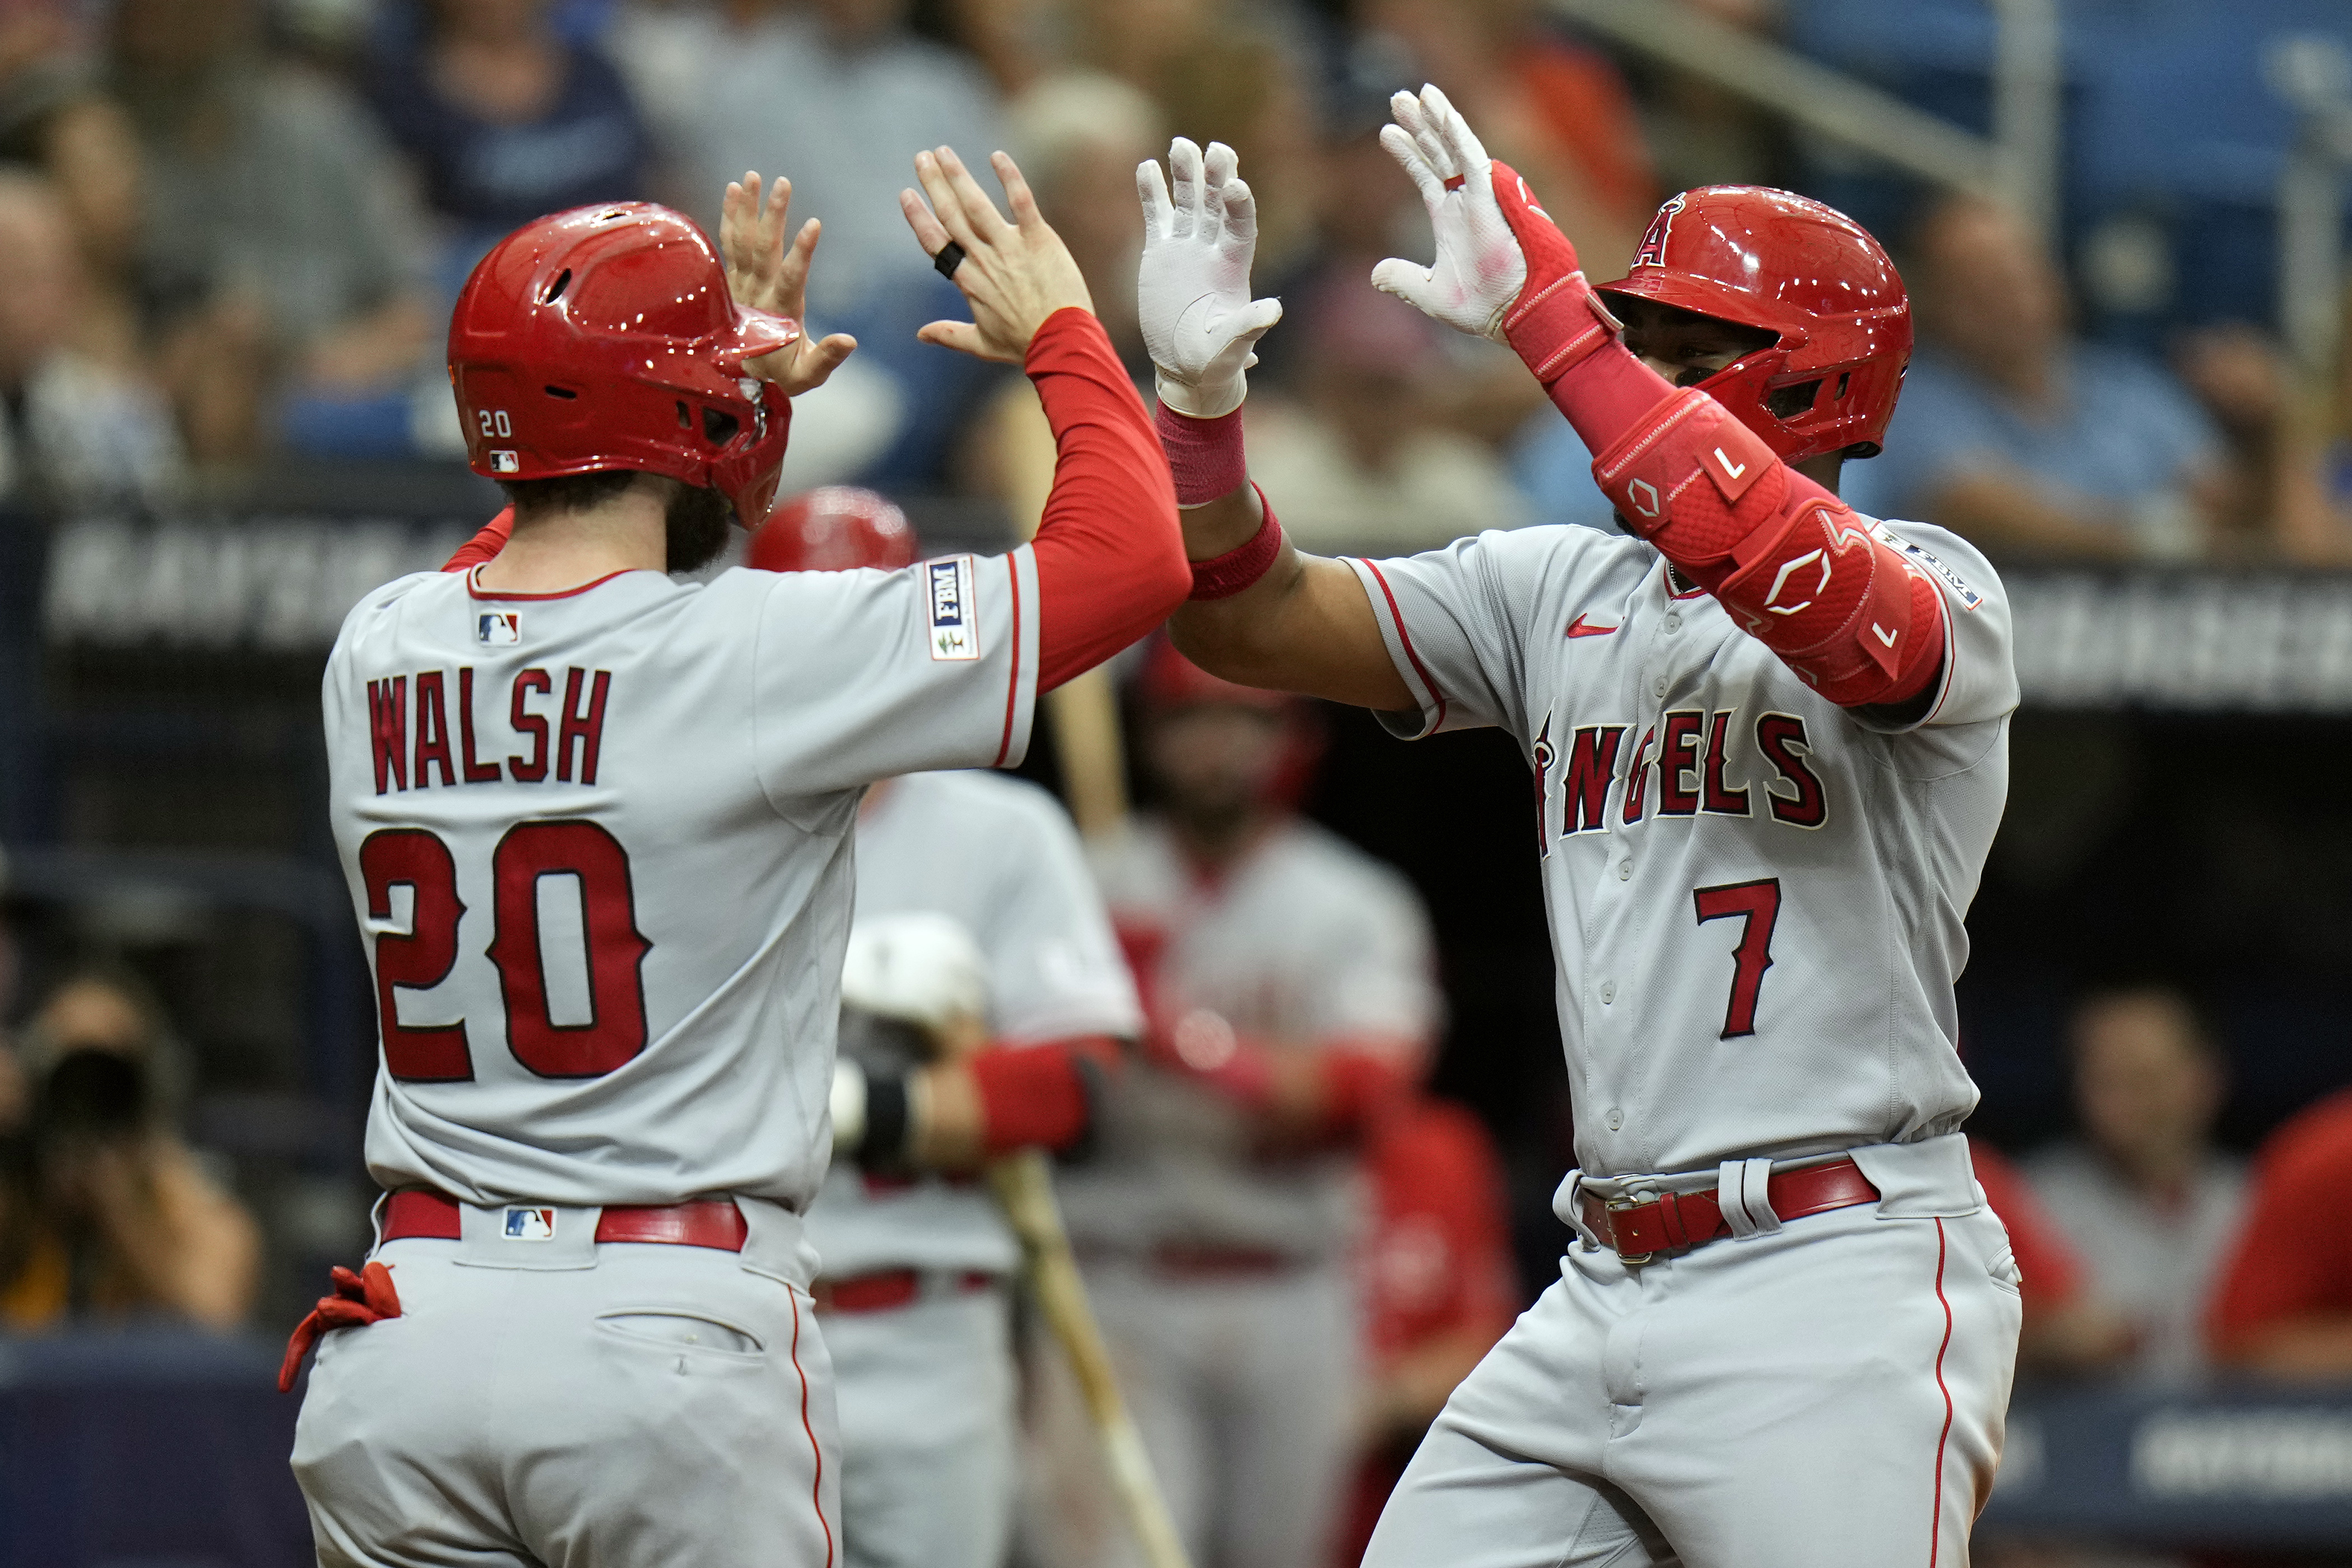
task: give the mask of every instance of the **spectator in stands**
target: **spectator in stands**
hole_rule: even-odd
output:
[[[2347,1216],[2347,1196],[2352,1194],[2352,1091],[2347,1089],[2308,1109],[2277,1130],[2256,1154],[2245,1216],[2206,1318],[2208,1342],[2215,1363],[2234,1369],[2298,1381],[2352,1382],[2352,1216]]]
[[[2023,1315],[2018,1358],[2021,1373],[2075,1376],[2109,1371],[2131,1352],[2134,1338],[2130,1323],[2086,1289],[2083,1262],[2058,1225],[2043,1207],[2021,1171],[1993,1146],[1971,1137],[1970,1151],[1976,1176],[1990,1205],[2009,1232]]]
[[[2169,986],[2148,986],[2092,994],[2076,1008],[2069,1031],[2079,1137],[2036,1155],[2026,1167],[2034,1190],[2085,1263],[2091,1291],[2131,1323],[2135,1345],[2127,1370],[2159,1380],[2186,1381],[2204,1367],[2200,1313],[2241,1212],[2243,1170],[2211,1146],[2210,1131],[2224,1097],[2224,1068],[2218,1048],[2186,998]]]
[[[34,1083],[30,1173],[10,1226],[14,1245],[0,1240],[0,1323],[17,1331],[48,1327],[71,1318],[163,1315],[220,1330],[241,1323],[252,1304],[259,1262],[258,1227],[168,1125],[163,1015],[142,985],[126,975],[96,971],[68,980],[49,996],[26,1030],[26,1064]]]
[[[2190,557],[2203,554],[2227,502],[2220,436],[2192,397],[2160,366],[2070,337],[2063,281],[2042,245],[2007,211],[1976,197],[1950,197],[1932,208],[1913,234],[1908,267],[1920,344],[1879,459],[1849,468],[1845,494],[1869,515],[1916,518],[1959,531],[1996,556]]]
[[[2174,354],[2181,376],[2213,418],[2224,437],[2229,526],[2217,531],[2217,544],[2222,552],[2252,557],[2278,554],[2294,562],[2325,566],[2352,565],[2352,489],[2335,494],[2336,478],[2352,480],[2352,468],[2332,473],[2328,423],[2335,408],[2297,405],[2294,372],[2274,339],[2264,331],[2243,323],[2226,323],[2185,334]]]
[[[48,180],[23,173],[0,173],[0,255],[8,258],[5,286],[0,288],[0,500],[46,509],[162,500],[173,492],[181,479],[181,455],[167,406],[157,391],[122,366],[106,363],[77,344],[90,291],[88,266],[63,200]]]
[[[299,444],[405,449],[406,391],[440,329],[421,282],[419,217],[401,200],[402,187],[365,109],[330,79],[271,60],[262,49],[256,0],[119,0],[110,26],[112,85],[135,119],[148,168],[142,189],[152,260],[163,270],[170,326],[164,347],[192,455],[201,462],[248,462],[262,451],[273,412]],[[349,410],[355,428],[340,428],[337,411]]]
[[[1458,1104],[1418,1098],[1373,1131],[1363,1153],[1373,1214],[1361,1263],[1367,1376],[1359,1426],[1360,1453],[1353,1497],[1331,1561],[1334,1568],[1355,1568],[1390,1492],[1429,1426],[1458,1384],[1509,1327],[1524,1299],[1511,1255],[1506,1183],[1494,1141],[1477,1118]]]
[[[1269,391],[1244,405],[1255,474],[1281,501],[1282,526],[1305,549],[1394,553],[1436,547],[1488,528],[1516,528],[1527,521],[1527,506],[1489,448],[1437,423],[1435,400],[1450,366],[1431,322],[1400,300],[1361,286],[1360,278],[1332,275],[1294,307],[1299,319],[1289,329],[1304,337],[1303,399],[1291,402]]]
[[[85,286],[75,316],[74,346],[91,359],[126,374],[145,375],[148,346],[142,317],[142,258],[144,241],[141,194],[144,174],[137,137],[126,110],[97,87],[83,64],[60,58],[21,71],[0,86],[0,161],[46,174],[65,208],[80,251]]]
[[[846,331],[860,341],[854,378],[879,371],[889,375],[898,428],[887,452],[863,471],[873,481],[908,483],[934,479],[954,427],[990,372],[977,361],[915,342],[914,331],[928,320],[963,315],[961,298],[910,239],[896,202],[918,151],[948,143],[981,169],[988,153],[1006,145],[993,86],[976,63],[908,29],[908,0],[723,0],[708,7],[635,8],[624,17],[615,53],[677,172],[683,203],[714,232],[724,186],[751,169],[793,181],[792,224],[820,218],[824,234],[809,285],[808,311],[825,331]]]
[[[600,202],[646,197],[649,138],[620,75],[602,54],[567,43],[550,24],[552,0],[420,0],[401,9],[364,74],[370,98],[394,142],[418,169],[429,205],[457,226],[444,276],[454,284],[495,239],[542,214]]]

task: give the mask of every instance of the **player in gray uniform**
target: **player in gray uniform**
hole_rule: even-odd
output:
[[[1418,1080],[1440,1018],[1426,917],[1404,878],[1288,809],[1313,752],[1296,700],[1218,681],[1155,638],[1140,678],[1141,747],[1158,785],[1161,807],[1095,852],[1094,864],[1152,1021],[1139,1062],[1109,1088],[1094,1155],[1062,1174],[1064,1213],[1133,1411],[1180,1530],[1197,1563],[1228,1568],[1278,1568],[1323,1560],[1350,1460],[1360,1338],[1349,1265],[1363,1213],[1355,1149],[1361,1131]]]
[[[995,1568],[1006,1553],[1017,1480],[1016,1384],[1008,1283],[1020,1260],[1017,1241],[996,1203],[969,1174],[978,1159],[1027,1143],[1066,1148],[1087,1133],[1097,1079],[1142,1024],[1132,984],[1067,813],[1044,791],[1021,781],[970,772],[912,774],[874,785],[860,808],[856,834],[856,916],[845,966],[835,1161],[807,1216],[807,1233],[824,1262],[814,1293],[834,1365],[843,1447],[841,1538],[848,1568]],[[900,568],[915,561],[915,540],[899,510],[870,492],[833,487],[779,508],[751,543],[749,563],[777,570]],[[883,1100],[918,1082],[898,1133],[881,1125]]]
[[[835,1557],[840,1474],[827,1359],[810,1311],[811,1254],[800,1218],[826,1169],[837,994],[853,895],[852,826],[866,784],[912,769],[1003,764],[1022,755],[1036,695],[1143,633],[1181,594],[1184,573],[1163,460],[1069,257],[1001,153],[1011,223],[946,151],[916,161],[935,212],[907,193],[908,223],[973,304],[974,322],[929,325],[927,339],[1027,363],[1060,445],[1055,484],[1035,542],[1004,557],[958,556],[895,573],[723,574],[706,585],[672,578],[714,555],[729,513],[756,521],[772,492],[793,392],[812,387],[851,345],[801,343],[796,325],[739,301],[797,312],[814,226],[785,248],[782,204],[730,192],[728,258],[678,214],[637,204],[586,208],[530,224],[489,252],[460,296],[450,340],[452,380],[477,470],[511,484],[511,537],[483,541],[483,564],[387,584],[350,612],[322,683],[332,822],[372,962],[383,1040],[366,1155],[388,1198],[374,1254],[297,1332],[287,1370],[329,1329],[303,1405],[293,1458],[324,1563],[584,1565],[776,1562],[828,1568]]]
[[[1172,624],[1180,645],[1222,676],[1367,706],[1402,736],[1491,724],[1515,736],[1530,765],[1580,1158],[1554,1205],[1578,1234],[1560,1277],[1455,1393],[1401,1481],[1367,1552],[1373,1568],[1682,1563],[1705,1568],[1962,1563],[1997,1462],[2020,1320],[2016,1271],[2001,1225],[1982,1204],[1958,1130],[1977,1097],[1957,1058],[1953,983],[1967,953],[1962,922],[2005,799],[2007,717],[2017,702],[2006,601],[1982,556],[1951,533],[1856,517],[1832,491],[1842,458],[1874,454],[1910,346],[1902,284],[1870,237],[1819,203],[1748,186],[1686,192],[1660,211],[1627,278],[1596,291],[1521,180],[1486,154],[1436,89],[1398,96],[1383,140],[1420,188],[1438,237],[1434,266],[1384,261],[1373,280],[1440,319],[1514,348],[1585,440],[1631,538],[1567,526],[1486,534],[1408,561],[1324,561],[1293,551],[1244,479],[1238,431],[1162,406],[1197,587]],[[1176,148],[1174,199],[1146,163],[1145,323],[1164,384],[1239,372],[1228,343],[1253,331],[1231,153]]]

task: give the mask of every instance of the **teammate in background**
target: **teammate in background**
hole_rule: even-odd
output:
[[[1559,526],[1487,533],[1410,560],[1341,562],[1297,552],[1247,480],[1231,384],[1266,315],[1247,298],[1251,206],[1226,149],[1173,148],[1174,198],[1147,163],[1141,295],[1196,585],[1171,625],[1179,644],[1223,678],[1367,706],[1401,736],[1492,724],[1510,732],[1530,763],[1580,1161],[1554,1201],[1579,1237],[1554,1284],[1454,1394],[1391,1498],[1365,1560],[1376,1568],[1679,1563],[1688,1568],[1814,1568],[1962,1561],[1999,1455],[2021,1313],[2004,1229],[1980,1201],[1959,1127],[1978,1098],[1958,1058],[1953,982],[1967,951],[1963,918],[2005,801],[2007,717],[2017,701],[2005,600],[1982,556],[1953,534],[1859,518],[1832,493],[1843,458],[1875,452],[1910,347],[1902,284],[1871,237],[1819,203],[1760,187],[1706,187],[1666,203],[1622,280],[1596,291],[1533,196],[1433,88],[1396,97],[1383,140],[1422,192],[1437,239],[1434,267],[1384,260],[1372,279],[1444,321],[1516,349],[1585,442],[1630,536]]]
[[[2205,1322],[2213,1361],[2227,1369],[2292,1381],[2343,1383],[2352,1379],[2352,1220],[2347,1217],[2345,1197],[2352,1189],[2352,1089],[2335,1094],[2291,1119],[2270,1136],[2256,1154],[2242,1226],[2221,1272]]]
[[[1141,752],[1159,793],[1159,810],[1095,855],[1095,869],[1138,980],[1149,1024],[1140,1061],[1109,1089],[1094,1157],[1060,1176],[1065,1216],[1136,1419],[1193,1561],[1223,1568],[1295,1568],[1324,1559],[1344,1492],[1360,1367],[1351,1266],[1360,1140],[1416,1083],[1439,1020],[1426,917],[1402,877],[1291,812],[1314,752],[1299,703],[1210,678],[1160,638],[1147,652],[1139,689]]]
[[[764,517],[784,447],[791,395],[818,384],[852,344],[803,340],[795,324],[815,226],[783,245],[784,183],[762,210],[756,175],[730,195],[727,256],[678,214],[630,203],[542,218],[494,247],[458,297],[450,370],[474,468],[509,488],[512,533],[484,564],[391,583],[353,609],[331,656],[323,689],[333,825],[373,965],[383,1052],[366,1141],[370,1172],[387,1190],[374,1258],[297,1331],[286,1376],[322,1330],[377,1324],[327,1339],[305,1400],[293,1455],[324,1563],[834,1562],[841,1473],[828,1362],[809,1311],[812,1258],[800,1219],[826,1170],[837,995],[854,891],[851,834],[865,785],[911,770],[1008,764],[1022,756],[1036,695],[1137,638],[1181,596],[1184,573],[1163,459],[1075,268],[1007,157],[994,160],[1016,216],[1009,223],[950,151],[915,160],[927,197],[900,197],[915,236],[966,295],[974,321],[927,325],[925,340],[1027,366],[1060,444],[1056,480],[1034,542],[1001,558],[955,557],[898,574],[724,573],[706,586],[672,579],[716,552],[729,520]]]
[[[2009,1236],[2019,1277],[2022,1313],[2018,1360],[2020,1373],[2077,1376],[2113,1371],[2137,1349],[2135,1327],[2091,1288],[2084,1260],[2065,1230],[2041,1200],[2027,1175],[1994,1146],[1970,1135],[1971,1166],[1990,1209],[2000,1217]]]
[[[1524,1300],[1511,1256],[1506,1180],[1493,1141],[1478,1119],[1458,1104],[1419,1097],[1374,1129],[1363,1157],[1374,1215],[1360,1262],[1368,1368],[1359,1411],[1357,1469],[1346,1519],[1328,1560],[1333,1568],[1357,1568],[1383,1505],[1412,1452],[1453,1391],[1507,1331]]]
[[[808,1237],[824,1262],[814,1292],[834,1367],[843,1447],[841,1542],[847,1568],[998,1568],[1007,1550],[1017,1478],[1016,1385],[1009,1281],[1020,1259],[1013,1232],[983,1187],[938,1174],[1027,1143],[1066,1150],[1086,1134],[1096,1080],[1141,1027],[1135,994],[1072,824],[1057,802],[1027,782],[970,772],[915,773],[871,786],[857,814],[856,910],[844,982],[845,1023],[835,1070],[834,1163],[808,1215]],[[904,570],[916,560],[916,538],[899,510],[874,492],[834,486],[782,505],[751,540],[746,563],[771,571]]]

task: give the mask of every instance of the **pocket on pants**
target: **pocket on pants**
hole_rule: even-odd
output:
[[[702,1311],[664,1307],[638,1307],[600,1312],[596,1326],[605,1333],[668,1353],[688,1351],[719,1353],[749,1361],[763,1359],[766,1350],[758,1336],[743,1327]]]

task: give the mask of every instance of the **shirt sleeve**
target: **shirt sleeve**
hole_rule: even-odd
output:
[[[1090,1034],[1130,1037],[1141,1032],[1141,1014],[1131,977],[1121,956],[1107,910],[1089,873],[1075,827],[1058,803],[1024,784],[1017,812],[1009,816],[999,848],[1005,868],[992,900],[995,917],[982,936],[987,951],[993,996],[994,1033],[1005,1041],[1021,1045]]]
[[[1440,731],[1494,726],[1517,731],[1524,710],[1526,649],[1537,605],[1553,603],[1556,584],[1568,578],[1567,596],[1558,602],[1573,607],[1581,557],[1636,542],[1580,528],[1549,526],[1483,533],[1438,550],[1402,559],[1349,559],[1373,609],[1393,665],[1418,705],[1416,710],[1377,715],[1385,728],[1402,738],[1416,739]]]
[[[1944,600],[1947,646],[1934,694],[1924,708],[1898,721],[1880,722],[1873,710],[1851,710],[1864,726],[1886,731],[1971,724],[2003,716],[2016,708],[2021,699],[2014,661],[2011,607],[2000,577],[1979,550],[1956,533],[1928,524],[1903,521],[1876,523],[1878,538],[1938,589]]]
[[[1034,710],[1037,663],[1036,582],[1033,554],[1027,546],[1003,556],[954,555],[893,571],[777,574],[758,603],[751,740],[760,778],[772,802],[851,789],[901,773],[1017,765],[1025,752]]]

